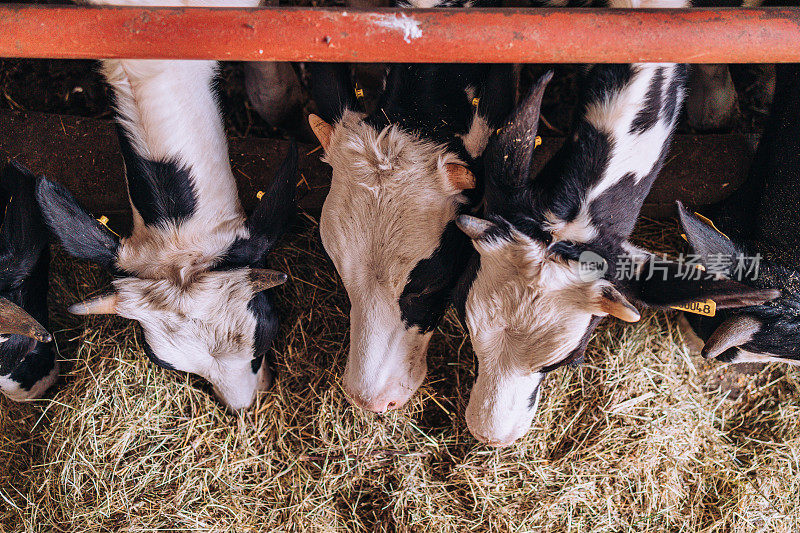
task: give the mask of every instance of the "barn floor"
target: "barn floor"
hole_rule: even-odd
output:
[[[430,351],[428,380],[407,408],[384,416],[368,415],[349,406],[339,385],[347,349],[347,298],[319,244],[315,222],[303,216],[295,231],[273,255],[272,266],[290,272],[290,281],[277,291],[284,324],[273,351],[278,378],[274,389],[260,396],[254,409],[238,416],[225,413],[202,381],[150,365],[140,347],[138,326],[119,318],[67,316],[65,306],[107,288],[108,276],[56,253],[51,300],[57,343],[66,362],[62,380],[49,398],[27,406],[0,400],[0,530],[87,532],[161,530],[262,531],[499,531],[797,531],[800,513],[800,372],[773,366],[744,381],[738,399],[717,390],[723,367],[708,365],[682,348],[674,317],[650,313],[634,326],[610,321],[597,330],[583,367],[559,369],[548,379],[534,429],[517,444],[500,452],[480,445],[468,434],[463,416],[474,371],[473,353],[452,313],[435,336]],[[673,225],[645,220],[637,232],[640,242],[671,250],[678,242]]]

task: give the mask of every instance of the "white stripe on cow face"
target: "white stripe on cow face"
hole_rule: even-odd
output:
[[[404,323],[398,301],[415,266],[435,252],[446,227],[455,217],[463,197],[448,181],[444,165],[461,162],[443,147],[425,141],[394,126],[378,131],[362,121],[362,115],[347,111],[336,125],[324,158],[333,168],[332,186],[323,207],[320,224],[322,242],[340,274],[351,302],[351,344],[344,381],[346,389],[356,403],[368,409],[380,411],[403,405],[419,386],[426,372],[425,359],[430,333]]]

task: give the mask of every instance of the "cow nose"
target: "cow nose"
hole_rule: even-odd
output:
[[[511,445],[516,441],[518,437],[514,437],[510,435],[502,437],[492,436],[488,436],[478,433],[473,433],[473,436],[480,442],[490,447],[499,448],[503,448]]]
[[[361,394],[354,394],[348,391],[347,395],[350,402],[354,405],[365,410],[376,413],[382,414],[402,406],[402,402],[398,400],[393,399],[389,396],[380,396],[373,398],[366,399]]]

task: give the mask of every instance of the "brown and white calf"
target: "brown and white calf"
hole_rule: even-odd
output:
[[[665,288],[654,279],[616,280],[620,258],[631,257],[639,272],[647,269],[652,259],[627,242],[643,202],[665,160],[684,96],[686,65],[671,64],[593,65],[586,74],[579,117],[564,146],[536,177],[530,174],[541,100],[550,75],[542,78],[486,150],[486,219],[463,215],[458,218],[459,227],[472,238],[477,254],[466,274],[458,298],[478,361],[478,377],[472,389],[466,413],[468,427],[476,438],[493,446],[509,445],[525,433],[531,424],[540,396],[540,385],[548,371],[581,357],[596,326],[607,314],[631,322],[641,317],[631,300],[651,305],[670,305],[709,293],[747,290],[738,285],[675,286]],[[609,7],[679,7],[682,3],[675,0],[638,2],[612,0]],[[596,277],[581,275],[580,260],[582,256],[604,265],[605,273]]]
[[[267,254],[293,218],[297,155],[292,149],[266,195],[248,219],[242,211],[229,161],[226,137],[213,87],[217,64],[212,61],[105,60],[102,70],[114,92],[120,144],[125,162],[128,191],[133,209],[132,235],[118,239],[79,206],[66,189],[43,178],[36,191],[46,221],[70,255],[100,264],[115,274],[114,293],[75,305],[70,310],[79,314],[111,313],[139,321],[144,331],[147,356],[160,366],[200,375],[211,382],[220,400],[233,410],[250,406],[257,390],[266,388],[272,379],[265,358],[277,329],[277,316],[272,299],[264,290],[284,282],[286,275],[263,269]],[[92,1],[96,4],[150,5],[219,5],[256,6],[258,1],[217,2],[117,1]]]
[[[469,257],[469,242],[453,223],[459,214],[470,212],[478,200],[475,182],[480,183],[480,158],[492,129],[500,124],[512,106],[515,90],[512,66],[400,64],[391,67],[376,111],[365,115],[355,98],[347,66],[308,65],[314,82],[313,95],[324,119],[311,115],[310,122],[325,151],[324,159],[333,168],[331,188],[323,207],[320,223],[321,240],[343,281],[350,300],[350,349],[343,379],[346,392],[355,404],[378,413],[404,405],[422,383],[427,371],[427,346],[449,303],[451,293]]]

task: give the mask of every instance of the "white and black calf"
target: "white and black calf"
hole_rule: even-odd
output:
[[[367,116],[356,101],[347,66],[307,65],[313,75],[313,95],[324,119],[311,115],[311,125],[325,150],[324,158],[333,168],[331,189],[325,201],[320,222],[321,240],[341,277],[350,299],[350,350],[343,379],[346,392],[356,405],[378,413],[404,405],[422,383],[427,371],[426,355],[428,344],[449,303],[453,290],[470,254],[469,242],[454,225],[455,217],[474,208],[480,194],[475,189],[481,174],[479,161],[491,131],[501,123],[513,105],[515,88],[512,66],[458,65],[395,65],[390,68],[377,110]]]
[[[200,375],[212,383],[220,400],[234,410],[250,406],[257,390],[266,388],[272,380],[265,358],[276,332],[278,320],[273,301],[264,290],[284,282],[286,275],[264,269],[265,257],[290,223],[295,210],[294,197],[297,172],[297,151],[293,147],[253,214],[248,218],[243,214],[228,157],[227,143],[218,106],[212,90],[217,63],[209,61],[126,61],[104,60],[102,69],[115,94],[118,128],[134,222],[132,235],[119,239],[83,210],[63,187],[42,178],[36,191],[47,223],[71,255],[97,263],[115,273],[114,293],[72,306],[71,312],[82,314],[111,313],[139,321],[144,331],[147,355],[160,366]]]
[[[739,278],[740,256],[750,264],[758,260],[757,269],[746,268],[750,274],[742,281],[753,288],[779,290],[779,297],[767,303],[721,312],[712,318],[693,315],[685,315],[697,335],[706,342],[701,353],[706,357],[732,363],[781,361],[800,365],[800,216],[800,88],[800,67],[796,65],[777,65],[776,70],[776,92],[771,115],[746,182],[735,194],[708,211],[723,234],[679,205],[681,224],[694,252],[708,265],[710,259],[723,268],[720,274],[732,278]]]
[[[648,270],[652,258],[628,243],[641,207],[664,162],[684,96],[686,66],[674,64],[593,65],[586,74],[578,120],[563,147],[538,175],[531,176],[530,165],[534,152],[541,100],[549,75],[540,80],[500,133],[491,140],[485,155],[486,172],[485,219],[461,215],[457,223],[471,238],[478,253],[467,270],[458,298],[480,366],[466,412],[468,426],[477,439],[495,446],[509,445],[527,431],[535,413],[545,373],[569,362],[580,359],[598,322],[608,314],[629,322],[641,318],[632,301],[664,307],[719,292],[727,296],[719,305],[738,305],[751,294],[738,283],[672,283],[676,273],[670,270],[667,283],[655,279],[617,280],[617,266],[628,256],[639,273]],[[579,260],[584,253],[607,269],[595,277],[582,275]],[[676,2],[628,2],[612,3],[612,7],[676,7]]]
[[[59,367],[51,346],[51,337],[46,328],[48,321],[47,302],[49,259],[48,241],[49,235],[35,198],[36,176],[13,161],[5,167],[0,178],[0,208],[5,212],[0,230],[0,392],[12,400],[21,401],[40,397],[57,379]]]

